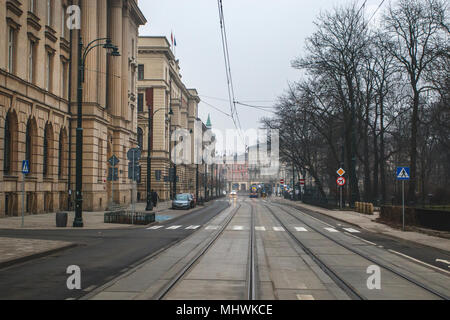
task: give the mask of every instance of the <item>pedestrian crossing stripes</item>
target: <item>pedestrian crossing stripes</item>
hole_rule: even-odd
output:
[[[179,225],[168,226],[160,225],[156,225],[145,229],[150,230],[157,230],[161,229],[170,230],[181,230],[179,229],[188,230],[196,230],[204,226],[201,225],[185,225],[187,226]],[[255,231],[264,231],[285,232],[285,228],[278,226],[269,227],[261,226],[255,226]],[[230,226],[227,230],[238,231],[245,231],[249,229],[248,227],[239,225]],[[298,232],[308,232],[311,231],[304,227],[293,226],[292,229]],[[206,230],[216,230],[221,227],[218,225],[208,225],[203,227]],[[329,227],[324,227],[323,229],[331,233],[338,233],[339,230]],[[352,228],[341,228],[350,233],[361,233],[357,230]]]
[[[173,230],[178,229],[182,227],[181,225],[175,225],[177,226],[173,226],[166,228],[169,230]]]
[[[361,232],[352,228],[342,228],[348,232],[353,233],[359,233]]]

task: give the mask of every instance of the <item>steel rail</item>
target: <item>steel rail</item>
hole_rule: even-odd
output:
[[[292,217],[301,222],[316,232],[346,249],[373,263],[410,282],[423,289],[428,292],[433,294],[444,300],[450,300],[450,297],[449,297],[422,283],[398,271],[393,268],[386,265],[355,249],[343,243],[338,241],[325,233],[320,231],[295,215],[288,211],[279,204],[276,206]],[[286,205],[289,207],[296,210],[304,214],[301,210],[293,206]]]
[[[151,298],[154,300],[162,300],[167,294],[183,277],[191,268],[207,251],[215,242],[223,232],[229,224],[241,207],[240,203],[237,208],[234,209],[220,229],[218,230],[210,240],[184,267],[160,290]]]
[[[333,268],[328,265],[313,252],[291,232],[278,216],[274,213],[272,209],[267,205],[263,205],[272,215],[291,237],[303,250],[307,255],[311,257],[314,262],[340,287],[347,295],[353,299],[360,300],[367,300],[367,298],[360,293],[348,282],[339,276]]]
[[[251,216],[249,238],[249,257],[248,261],[247,280],[247,296],[248,300],[257,300],[256,293],[256,287],[257,283],[256,276],[257,272],[256,271],[256,265],[255,261],[256,257],[256,252],[255,229],[254,205],[251,202],[251,213],[250,211]]]

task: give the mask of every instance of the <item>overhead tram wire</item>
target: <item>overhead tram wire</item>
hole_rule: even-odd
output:
[[[223,111],[219,108],[203,100],[201,102],[205,103],[208,106],[227,116],[231,118],[233,117],[229,114]]]
[[[222,0],[218,0],[219,20],[220,18],[221,34],[222,42],[225,64],[227,79],[228,91],[230,107],[232,118],[235,126],[244,145],[246,145],[242,135],[242,129],[238,113],[235,102],[236,101],[235,97],[234,88],[232,77],[230,61],[228,45],[224,15],[223,10]]]

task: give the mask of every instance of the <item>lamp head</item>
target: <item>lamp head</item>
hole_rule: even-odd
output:
[[[114,46],[112,44],[111,39],[108,38],[103,46],[103,48],[107,50],[109,52],[107,53],[111,53],[114,49]]]
[[[118,50],[118,47],[117,46],[113,46],[113,50],[111,54],[111,56],[117,57],[121,56],[121,55]]]

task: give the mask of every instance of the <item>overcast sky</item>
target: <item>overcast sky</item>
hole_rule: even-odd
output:
[[[279,95],[283,93],[288,83],[299,79],[299,71],[292,69],[290,63],[293,59],[303,54],[305,39],[315,31],[313,22],[321,11],[330,9],[334,6],[352,2],[352,0],[223,0],[223,8],[227,32],[230,59],[236,99],[241,102],[264,106],[271,106]],[[230,104],[226,100],[228,95],[217,2],[216,0],[138,0],[139,6],[149,22],[140,29],[140,35],[164,35],[170,40],[171,30],[176,38],[176,56],[179,60],[184,83],[189,88],[197,88],[202,100],[230,114]],[[202,102],[199,108],[199,117],[205,122],[210,112],[213,127],[224,130],[235,128],[230,118]],[[259,127],[258,119],[271,114],[260,110],[237,106],[243,130]],[[375,11],[382,0],[367,0],[366,7],[369,13]],[[359,5],[363,4],[364,0],[359,0]]]

